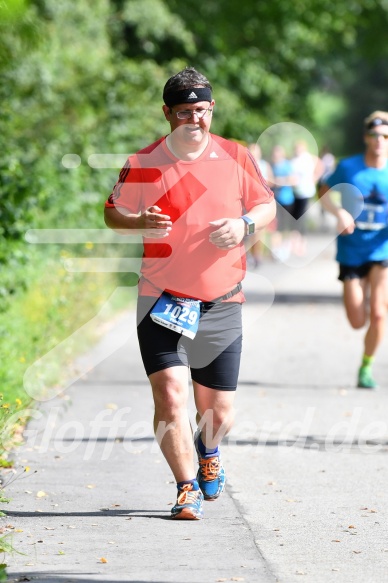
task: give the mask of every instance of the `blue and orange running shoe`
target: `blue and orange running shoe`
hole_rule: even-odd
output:
[[[199,450],[198,441],[201,432],[198,429],[194,437],[194,443],[198,457],[199,467],[197,475],[197,480],[205,500],[210,501],[216,500],[224,490],[226,478],[224,469],[221,462],[219,450],[216,454],[213,454],[202,455]]]
[[[202,505],[204,497],[200,489],[194,490],[192,484],[185,484],[178,492],[177,502],[171,510],[171,517],[174,519],[199,520],[203,517],[203,510]]]

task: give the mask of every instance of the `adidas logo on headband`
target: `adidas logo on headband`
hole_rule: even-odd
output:
[[[205,101],[212,102],[212,93],[210,88],[206,87],[192,87],[187,89],[179,90],[173,90],[164,92],[163,97],[164,101],[167,106],[172,107],[175,105],[187,103],[193,103]]]

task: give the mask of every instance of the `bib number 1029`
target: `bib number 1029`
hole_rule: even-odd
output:
[[[186,306],[182,306],[172,303],[168,303],[165,307],[163,314],[167,315],[168,313],[170,316],[170,318],[175,320],[178,322],[186,323],[187,322],[191,325],[195,324],[198,318],[198,310],[190,310],[190,308]]]
[[[189,298],[178,298],[164,291],[151,311],[150,316],[153,321],[158,324],[194,340],[194,338],[198,330],[201,306],[201,301]]]

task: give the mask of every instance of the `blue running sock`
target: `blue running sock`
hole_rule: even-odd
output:
[[[197,443],[198,443],[198,449],[201,455],[204,456],[209,456],[218,454],[219,450],[218,446],[214,449],[207,448],[204,444],[202,440],[201,435],[199,435]]]
[[[179,491],[183,490],[183,487],[188,484],[192,484],[192,490],[196,491],[197,490],[199,489],[199,485],[198,484],[197,479],[193,478],[195,479],[182,481],[177,483],[177,487]]]

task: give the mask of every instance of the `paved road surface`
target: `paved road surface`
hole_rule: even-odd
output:
[[[227,472],[227,490],[217,502],[205,503],[205,519],[199,522],[169,521],[169,511],[175,500],[175,488],[170,471],[152,437],[153,408],[148,384],[140,362],[131,311],[107,333],[95,350],[79,361],[80,371],[91,362],[94,369],[77,380],[65,394],[43,403],[26,430],[26,441],[17,454],[17,464],[32,467],[28,479],[18,479],[6,490],[11,499],[6,522],[13,527],[13,545],[25,554],[8,557],[10,581],[40,581],[49,583],[96,582],[212,583],[217,581],[334,583],[382,583],[388,581],[387,459],[388,453],[387,407],[388,381],[387,339],[379,351],[375,370],[382,387],[373,393],[355,389],[355,379],[362,348],[363,331],[351,331],[343,314],[330,234],[309,236],[307,257],[289,259],[288,265],[268,260],[256,271],[247,275],[244,287],[248,301],[244,308],[244,351],[236,404],[237,411],[235,427],[221,448]],[[195,413],[192,400],[189,411],[194,421]],[[121,347],[104,360],[105,356],[121,343]]]

